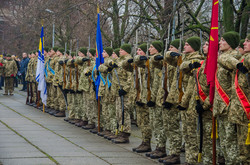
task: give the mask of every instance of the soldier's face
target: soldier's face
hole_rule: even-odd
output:
[[[112,58],[117,59],[118,57],[115,52],[113,52],[112,57]]]
[[[226,51],[230,49],[231,49],[230,45],[225,41],[223,37],[222,37],[219,43],[219,50],[222,51]]]
[[[55,52],[52,48],[51,51],[50,51],[52,55],[56,53]]]
[[[79,57],[85,57],[85,55],[83,53],[79,51],[78,54]]]
[[[184,46],[184,52],[187,53],[191,53],[196,51],[186,42]]]
[[[109,57],[109,56],[105,50],[104,49],[102,54],[104,58]]]
[[[170,44],[169,51],[176,52],[177,54],[178,50],[178,49],[171,45]]]
[[[150,55],[154,55],[154,54],[158,53],[158,50],[152,45],[151,44],[149,49]]]
[[[208,42],[205,42],[204,46],[203,44],[203,50],[204,54],[207,54],[208,52],[209,43]]]
[[[143,52],[141,48],[138,48],[137,51],[137,55],[143,56],[147,55],[144,53],[144,50]]]
[[[244,48],[245,53],[246,52],[250,52],[250,40],[246,38],[244,44],[243,42]]]
[[[120,52],[120,56],[124,56],[128,54],[125,50],[121,49],[120,48],[119,54]]]

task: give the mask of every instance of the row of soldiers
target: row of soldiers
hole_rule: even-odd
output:
[[[244,40],[240,40],[239,34],[235,32],[227,32],[222,35],[219,44],[218,68],[215,79],[215,95],[213,106],[209,100],[209,91],[210,87],[207,83],[207,79],[204,73],[209,44],[207,41],[202,47],[200,37],[190,37],[184,43],[181,38],[173,40],[169,45],[168,51],[164,51],[164,44],[160,41],[154,41],[149,44],[144,43],[137,47],[136,56],[130,56],[132,49],[131,44],[124,44],[118,49],[113,50],[110,46],[103,50],[104,63],[100,65],[97,72],[95,64],[95,49],[81,48],[78,52],[70,54],[62,48],[45,49],[45,74],[47,85],[47,106],[45,111],[57,117],[65,117],[66,107],[69,114],[64,120],[70,123],[88,130],[116,143],[128,143],[131,132],[131,113],[136,109],[137,122],[142,134],[142,143],[131,150],[140,153],[146,152],[146,156],[156,159],[165,164],[179,164],[182,144],[185,140],[185,164],[197,164],[199,149],[203,154],[202,160],[204,164],[212,164],[212,141],[211,137],[212,127],[212,116],[217,117],[217,127],[218,133],[217,148],[221,163],[232,164],[250,164],[250,92],[248,75],[250,68],[250,34]],[[28,68],[26,79],[29,83],[30,89],[28,95],[33,98],[27,102],[32,103],[37,100],[36,104],[40,104],[36,88],[35,73],[38,53],[32,53]],[[98,116],[98,105],[96,99],[96,90],[101,106],[100,124],[101,132],[97,130]],[[155,150],[151,151],[151,144],[152,134],[155,138],[156,146]],[[95,82],[98,74],[101,80],[99,90],[96,89]],[[169,154],[166,153],[166,140],[170,141]],[[196,130],[199,125],[200,133]],[[201,45],[203,51],[201,55]]]

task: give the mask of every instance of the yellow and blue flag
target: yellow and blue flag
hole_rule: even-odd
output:
[[[45,63],[44,50],[44,29],[42,24],[40,39],[39,44],[39,52],[37,64],[36,76],[36,80],[38,83],[38,90],[41,91],[40,94],[40,96],[44,105],[46,105],[47,95],[47,91],[45,77],[45,68],[44,61]]]

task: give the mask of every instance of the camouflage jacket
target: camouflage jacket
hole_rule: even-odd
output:
[[[56,56],[55,55],[54,60],[55,65],[54,68],[55,74],[53,78],[53,86],[58,86],[59,83],[60,69],[58,61],[60,57]]]
[[[6,60],[5,63],[4,76],[7,77],[15,77],[17,73],[17,66],[15,61],[11,59],[10,60]]]
[[[218,79],[218,81],[220,85],[227,95],[228,95],[230,99],[232,94],[232,89],[234,77],[236,70],[236,64],[240,62],[239,61],[240,55],[234,50],[228,50],[230,51],[223,52],[218,58],[218,67],[216,75]],[[213,114],[214,116],[223,115],[227,115],[229,110],[230,104],[228,107],[221,98],[217,90],[215,89],[214,103],[213,110]]]
[[[229,116],[229,120],[234,123],[247,126],[248,122],[249,124],[249,119],[248,119],[242,106],[236,92],[235,84],[233,82],[232,88],[231,102],[230,106],[230,110],[228,114]],[[250,99],[250,87],[247,80],[246,74],[241,73],[243,72],[238,71],[238,75],[237,73],[238,79],[238,83],[244,93],[248,99],[249,101]],[[249,65],[250,61],[246,61],[250,59],[250,53],[247,53],[240,58],[239,62],[241,62],[243,58],[244,60],[243,64],[248,68],[248,74],[250,74],[250,70]],[[232,79],[234,80],[232,81],[235,82],[235,76],[237,75],[233,75]]]
[[[51,72],[53,72],[55,68],[55,64],[54,59],[53,57],[48,57],[47,59],[46,57],[45,64],[45,69],[47,73],[47,76],[44,78],[46,78],[46,82],[48,83],[52,83],[53,81],[54,74]]]
[[[34,58],[31,58],[29,61],[27,68],[27,71],[25,79],[27,82],[32,82],[32,75],[33,77],[32,71],[33,73],[32,67]]]

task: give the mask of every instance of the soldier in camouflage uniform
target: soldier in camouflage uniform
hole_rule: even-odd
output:
[[[196,126],[196,113],[190,110],[189,105],[189,100],[192,94],[194,86],[194,79],[191,72],[192,68],[188,65],[194,61],[199,64],[199,61],[203,59],[201,55],[199,54],[200,44],[200,39],[197,37],[190,37],[186,42],[184,47],[184,51],[185,53],[181,58],[183,58],[183,62],[180,66],[180,72],[181,70],[183,75],[182,80],[182,88],[180,89],[184,89],[184,96],[182,97],[181,104],[176,107],[180,110],[182,110],[181,115],[183,130],[183,134],[185,142],[186,154],[186,164],[193,164],[197,162],[198,147],[197,143]],[[180,54],[173,52],[165,54],[165,58],[168,62],[170,64],[174,66],[177,66],[177,62],[179,57],[180,57]],[[176,90],[176,91],[177,95],[177,97],[179,97],[180,93],[176,88],[176,84],[174,81],[170,90],[170,93],[172,93],[171,90]],[[176,104],[176,101],[180,102],[179,98],[172,99],[172,103]],[[169,95],[167,99],[167,102],[169,102],[171,107],[171,95]],[[174,80],[177,80],[177,74],[174,75]]]
[[[48,109],[47,111],[48,113],[54,111],[54,105],[55,95],[56,89],[53,84],[53,80],[55,73],[55,56],[56,52],[58,49],[58,47],[55,47],[51,49],[48,55],[48,60],[45,64],[45,69],[47,73],[47,75],[45,72],[45,77],[47,84],[47,89],[48,93],[47,98],[47,103]]]
[[[89,58],[89,59],[87,63],[87,67],[84,69],[85,79],[86,80],[84,84],[85,84],[83,89],[85,92],[85,93],[84,97],[86,101],[85,105],[86,111],[86,116],[88,120],[88,124],[86,126],[82,126],[83,129],[90,130],[95,128],[97,123],[97,103],[96,98],[95,87],[91,77],[92,73],[92,71],[95,65],[95,61],[94,57],[95,56],[90,53],[88,54]]]
[[[118,89],[115,88],[119,87],[114,84],[114,79],[116,79],[116,77],[115,72],[111,70],[111,71],[109,70],[110,73],[112,78],[111,80],[111,84],[108,95],[109,95],[110,99],[109,98],[110,104],[108,104],[109,114],[108,118],[110,123],[110,133],[103,136],[107,139],[110,140],[117,137],[115,136],[117,126],[116,109],[116,105],[114,104],[116,100],[116,96],[117,97],[119,96],[117,92]],[[112,56],[111,60],[112,58],[113,63],[116,63],[117,59],[118,60],[120,53],[119,55],[120,48],[116,48],[113,52]],[[112,69],[112,67],[108,66],[108,67]]]
[[[150,79],[150,83],[151,93],[150,98],[146,97],[148,96],[148,89],[145,94],[144,99],[146,99],[147,106],[149,107],[149,115],[151,128],[154,134],[154,136],[156,140],[157,145],[155,150],[146,154],[146,157],[147,156],[153,159],[161,158],[166,156],[166,140],[165,131],[163,128],[162,105],[157,104],[155,103],[159,103],[158,98],[158,92],[160,88],[161,82],[158,80],[161,80],[162,76],[162,72],[163,62],[157,59],[160,57],[162,57],[161,53],[163,49],[163,43],[160,41],[155,41],[151,43],[149,50],[150,55],[149,59]],[[147,76],[149,76],[147,72],[145,72],[146,79],[147,81]],[[147,84],[146,86],[146,90],[148,88]]]
[[[141,153],[146,152],[150,152],[151,150],[150,142],[152,137],[152,131],[150,126],[149,113],[149,109],[146,105],[146,90],[142,89],[146,89],[145,68],[145,61],[141,61],[140,58],[141,56],[146,57],[147,48],[147,44],[144,43],[139,46],[137,50],[137,54],[134,58],[133,63],[130,68],[130,71],[133,71],[135,75],[132,76],[139,77],[137,81],[136,78],[134,82],[135,84],[131,86],[133,89],[130,90],[134,90],[134,87],[136,88],[133,95],[134,96],[132,101],[136,102],[137,123],[140,129],[141,129],[142,137],[142,142],[139,146],[132,149],[135,152]],[[132,60],[128,60],[128,64],[132,62]]]
[[[29,86],[30,93],[31,95],[32,81],[32,75],[33,77],[32,72],[33,72],[32,69],[34,55],[33,52],[30,52],[30,58],[27,68],[27,72],[25,77],[25,81],[27,81],[27,85]],[[32,100],[29,100],[32,102],[29,102],[29,105],[32,105],[34,103],[34,99],[32,97]]]
[[[126,71],[122,66],[123,62],[127,61],[127,60],[132,57],[130,56],[131,50],[131,45],[129,44],[123,44],[120,49],[120,58],[117,59],[116,63],[110,64],[109,63],[110,67],[113,67],[114,71],[113,71],[115,74],[112,81],[112,88],[117,89],[116,94],[116,116],[120,131],[117,137],[113,139],[112,140],[113,143],[127,143],[129,142],[129,138],[131,131],[131,122],[129,110],[131,105],[131,103],[129,99],[130,90],[131,86],[131,73]],[[122,125],[122,116],[123,118],[122,111],[122,106],[121,97],[123,97],[124,113],[124,125]]]
[[[102,56],[103,54],[104,62],[104,63],[100,65],[98,69],[100,73],[105,80],[105,84],[101,81],[98,92],[98,96],[102,97],[101,98],[101,102],[102,108],[100,124],[104,131],[97,134],[100,136],[103,136],[111,133],[111,129],[109,116],[110,111],[112,111],[113,110],[109,109],[109,104],[111,104],[115,102],[114,97],[113,99],[111,94],[110,96],[111,90],[111,72],[110,74],[111,69],[107,69],[112,67],[109,67],[109,63],[113,61],[111,56],[113,52],[113,49],[110,47],[106,47],[103,51]],[[111,100],[113,101],[110,101]]]
[[[16,63],[11,57],[11,55],[7,55],[6,60],[4,64],[4,70],[5,86],[5,91],[4,95],[8,95],[8,92],[11,96],[13,95],[14,87],[14,79],[17,73],[17,67]]]
[[[249,105],[250,93],[249,78],[247,74],[249,74],[250,68],[250,35],[248,35],[245,40],[242,47],[242,45],[239,46],[244,48],[244,54],[242,55],[237,64],[232,62],[232,66],[236,71],[237,69],[236,74],[234,74],[232,78],[234,82],[232,86],[232,92],[231,99],[230,110],[228,114],[229,121],[236,124],[237,128],[237,138],[239,153],[239,161],[242,165],[246,165],[250,164],[250,109],[248,105]]]
[[[172,90],[170,90],[166,98],[167,99],[162,101],[160,97],[160,99],[159,105],[163,103],[164,107],[163,114],[163,122],[167,137],[169,138],[170,148],[170,152],[169,150],[170,155],[163,158],[159,159],[160,162],[163,162],[167,164],[173,164],[180,163],[180,157],[182,138],[182,134],[180,124],[180,113],[176,107],[177,106],[179,102],[178,92],[178,87],[176,87],[176,83],[177,83],[176,79],[177,73],[176,67],[177,63],[176,62],[174,66],[170,64],[167,65],[167,80],[167,87]],[[169,52],[165,53],[169,55],[172,52],[178,53],[179,45],[180,47],[180,39],[176,39],[170,43]],[[181,46],[181,51],[183,48],[184,43],[182,41]],[[165,57],[164,62],[168,62],[168,61]],[[159,92],[158,96],[162,96]]]
[[[85,48],[81,48],[78,53],[78,57],[75,58],[75,61],[78,66],[78,78],[79,82],[77,95],[76,99],[77,103],[77,117],[78,121],[74,124],[79,127],[86,126],[88,123],[86,106],[86,100],[84,88],[85,82],[88,81],[88,80],[84,74],[84,69],[87,67],[88,63],[88,58],[86,57],[87,53],[87,49]]]
[[[239,45],[239,34],[235,32],[226,32],[222,37],[219,43],[220,45],[219,47],[222,54],[219,55],[218,60],[218,67],[215,81],[216,87],[214,100],[213,113],[214,116],[217,117],[218,125],[218,133],[220,140],[220,144],[222,152],[225,158],[226,164],[236,164],[239,162],[238,157],[237,137],[235,125],[229,121],[228,114],[231,110],[230,105],[233,104],[229,102],[232,95],[232,88],[231,88],[234,77],[231,75],[235,75],[235,71],[231,72],[236,66],[241,55],[237,53],[234,49]]]
[[[65,102],[62,90],[63,82],[63,70],[62,65],[60,65],[59,61],[63,60],[64,56],[63,54],[65,50],[63,49],[65,48],[59,48],[56,53],[58,58],[57,57],[57,61],[55,58],[55,75],[53,81],[54,86],[58,87],[57,88],[57,96],[55,104],[55,110],[57,110],[53,113],[51,114],[54,115],[56,117],[65,117]]]

